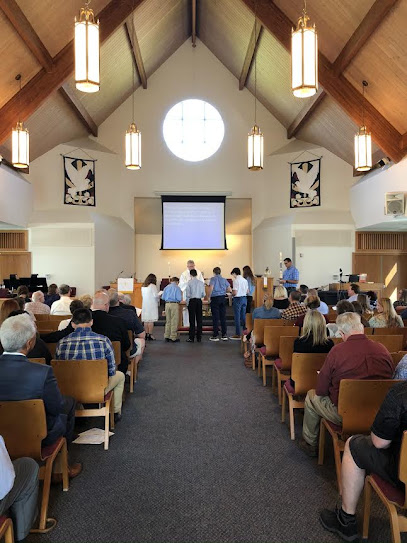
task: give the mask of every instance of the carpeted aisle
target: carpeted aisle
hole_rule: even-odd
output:
[[[141,542],[322,542],[339,541],[336,537],[324,531],[318,522],[318,509],[335,504],[337,496],[332,461],[322,467],[306,457],[289,438],[288,427],[280,423],[280,410],[269,388],[263,388],[260,379],[243,365],[238,342],[211,343],[206,335],[201,344],[186,344],[184,335],[180,344],[169,344],[159,341],[149,343],[134,394],[127,396],[122,419],[111,439],[109,451],[105,452],[102,446],[72,446],[72,457],[84,463],[83,475],[72,481],[69,493],[54,487],[52,493],[49,514],[58,518],[58,527],[47,535],[29,537],[30,542],[52,543]],[[376,504],[372,513],[370,541],[390,541],[387,516]],[[157,336],[162,337],[163,329],[156,329]]]

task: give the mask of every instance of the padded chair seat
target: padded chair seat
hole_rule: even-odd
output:
[[[258,348],[258,350],[261,354],[265,356],[267,351],[266,346],[261,346],[263,347]]]
[[[1,528],[8,518],[6,515],[1,515],[0,518],[0,528]]]
[[[41,460],[45,460],[53,454],[60,444],[63,438],[64,437],[59,437],[54,443],[41,448]]]
[[[247,335],[249,332],[249,331],[246,327],[243,331],[243,335]]]
[[[288,393],[293,395],[295,394],[295,390],[291,383],[291,380],[289,379],[287,379],[284,384],[284,387]]]
[[[106,395],[105,393],[104,400],[105,402],[109,400],[110,399],[112,395],[112,391],[109,391]]]
[[[373,479],[382,492],[390,502],[394,503],[402,507],[404,506],[405,494],[401,489],[393,486],[393,485],[382,479],[376,474],[371,474],[372,479]]]
[[[282,366],[282,360],[279,358],[277,358],[274,362],[275,367],[279,370],[281,370]]]
[[[335,424],[332,422],[326,419],[325,420],[329,426],[332,430],[333,431],[339,434],[343,433],[342,432],[342,426],[340,425]]]

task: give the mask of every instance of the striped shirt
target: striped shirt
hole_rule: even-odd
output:
[[[65,360],[89,360],[106,359],[108,364],[108,377],[115,375],[116,371],[115,361],[113,347],[110,339],[102,335],[92,332],[91,327],[77,327],[75,331],[59,341],[56,352],[56,359]]]

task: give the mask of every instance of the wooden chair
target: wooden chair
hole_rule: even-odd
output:
[[[271,326],[273,325],[269,323],[274,319],[254,319],[253,323],[253,327],[252,334],[255,340],[256,346],[260,346],[264,344],[264,328],[266,325]],[[256,366],[256,357],[258,352],[258,348],[256,347],[252,354],[252,369],[255,370]],[[275,319],[276,323],[281,319]]]
[[[121,345],[120,341],[112,341],[112,346],[113,346],[116,369],[120,364],[121,362]]]
[[[394,368],[396,368],[398,364],[401,360],[407,353],[407,351],[398,351],[400,352],[396,352],[390,353],[392,357],[394,365]]]
[[[58,325],[60,321],[65,320],[69,318],[72,318],[72,316],[69,312],[69,314],[63,315],[49,315],[49,320],[54,322],[58,322]]]
[[[253,325],[253,320],[252,313],[248,313],[246,314],[245,325],[245,332],[246,334],[252,331]],[[247,342],[243,342],[243,338],[244,334],[242,334],[241,343],[241,352],[246,352],[247,350]]]
[[[364,508],[363,529],[362,536],[365,541],[368,537],[370,515],[371,497],[371,490],[374,490],[388,511],[390,518],[392,537],[392,543],[401,543],[401,532],[407,532],[407,518],[406,514],[407,506],[407,492],[394,487],[375,474],[371,474],[366,477],[364,491]],[[404,431],[400,452],[399,467],[399,480],[407,486],[407,431]]]
[[[371,336],[366,336],[370,339],[381,344],[386,347],[389,352],[397,352],[403,350],[403,335],[377,335],[375,334]]]
[[[365,335],[373,335],[374,331],[374,328],[370,327],[365,327],[364,330]]]
[[[13,524],[11,520],[11,519],[6,516],[2,515],[4,516],[0,516],[0,540],[4,538],[4,543],[14,543],[14,539]]]
[[[47,347],[52,357],[55,358],[56,354],[56,351],[58,343],[46,343]]]
[[[34,317],[35,315],[36,322],[43,321],[49,321],[50,315],[48,314],[35,314]]]
[[[263,386],[266,386],[266,366],[273,366],[275,359],[279,356],[280,338],[281,336],[294,337],[298,337],[299,331],[299,327],[274,327],[276,326],[268,327],[264,327],[264,347],[259,348],[260,355],[261,355],[259,367],[259,374],[261,368],[263,379]]]
[[[279,403],[281,406],[282,396],[282,383],[291,377],[290,376],[294,343],[297,336],[281,336],[279,346],[279,354],[277,359],[273,361],[272,370],[272,391],[275,392],[277,383],[277,392]]]
[[[55,459],[60,455],[61,461],[60,465],[62,472],[63,490],[67,491],[69,487],[67,451],[66,438],[60,437],[53,445],[42,447],[42,440],[47,436],[47,426],[44,405],[41,399],[20,401],[0,402],[0,434],[4,438],[7,449],[12,460],[23,457],[30,457],[41,463],[46,462],[40,469],[39,477],[43,482],[43,488],[38,528],[31,530],[33,532],[46,533],[55,527],[56,523],[55,519],[47,517],[52,473]]]
[[[328,353],[293,353],[292,357],[291,378],[295,384],[294,388],[288,379],[284,384],[282,398],[282,412],[281,419],[283,423],[285,422],[286,398],[288,398],[290,433],[292,441],[295,437],[294,409],[303,409],[305,404],[305,398],[308,391],[317,387],[318,371],[322,368]]]
[[[114,414],[112,392],[104,393],[108,383],[107,360],[102,358],[101,360],[52,360],[51,362],[58,384],[60,390],[62,394],[75,398],[77,402],[84,404],[89,404],[96,403],[100,404],[99,408],[83,409],[78,409],[74,412],[76,417],[99,417],[104,416],[105,420],[105,429],[104,449],[108,451],[109,441],[109,414],[111,427],[114,428]]]
[[[407,328],[396,327],[392,327],[390,328],[381,328],[371,329],[373,330],[372,334],[376,335],[376,334],[381,336],[386,335],[402,335],[403,337],[403,348],[407,347],[406,346],[407,340]]]
[[[48,320],[44,321],[37,321],[36,323],[37,329],[41,334],[46,333],[58,330],[59,322],[61,321],[53,321]]]
[[[45,366],[46,362],[45,358],[29,358],[29,361],[35,363],[44,364]]]
[[[338,405],[338,413],[342,418],[342,426],[336,425],[325,419],[321,419],[320,428],[318,464],[322,465],[324,461],[325,443],[326,429],[332,437],[334,452],[338,488],[341,495],[342,493],[341,480],[341,452],[343,452],[346,441],[349,436],[356,434],[369,434],[371,426],[378,411],[389,389],[396,383],[401,382],[394,380],[370,380],[342,379],[340,383]]]

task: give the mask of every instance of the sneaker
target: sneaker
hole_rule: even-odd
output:
[[[227,341],[228,339],[227,335],[223,335],[221,339],[224,341]]]
[[[118,413],[114,413],[114,421],[116,425],[120,421],[122,417],[121,413],[117,412]]]
[[[197,342],[201,342],[201,338],[197,338]]]
[[[169,340],[173,343],[181,342],[180,341],[180,339],[178,338],[174,340]]]
[[[208,339],[211,341],[219,341],[219,337],[217,336],[212,336]]]
[[[241,340],[241,336],[236,334],[231,336],[228,338],[231,340]]]
[[[185,341],[188,342],[193,343],[194,341],[194,339],[189,338]]]
[[[165,338],[165,342],[170,342],[171,341],[170,338]]]
[[[319,517],[321,523],[323,527],[327,530],[340,536],[343,540],[351,542],[359,539],[356,518],[351,520],[345,524],[341,518],[340,510],[337,506],[334,511],[326,509],[322,510]]]
[[[301,439],[298,443],[298,447],[308,456],[312,458],[314,458],[318,456],[318,449],[317,445],[314,446],[309,444],[303,439]]]

